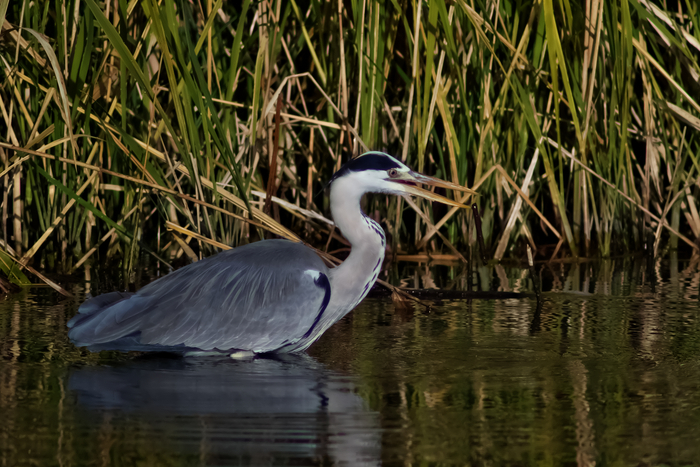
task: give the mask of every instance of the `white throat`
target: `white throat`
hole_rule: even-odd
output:
[[[353,309],[367,294],[379,275],[384,258],[386,241],[384,232],[380,226],[362,212],[360,204],[363,195],[368,191],[359,179],[362,175],[358,175],[336,180],[332,186],[330,195],[331,209],[336,225],[351,245],[351,252],[347,259],[339,266],[330,271],[330,278],[332,294],[328,309],[339,314],[338,319]]]

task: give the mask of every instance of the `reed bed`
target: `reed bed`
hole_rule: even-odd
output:
[[[304,241],[330,252],[346,249],[330,222],[323,184],[344,161],[369,149],[393,153],[415,169],[478,189],[480,197],[464,200],[477,205],[489,258],[524,257],[524,246],[530,244],[540,258],[610,255],[648,248],[687,248],[697,254],[700,236],[699,181],[700,10],[695,1],[671,3],[642,0],[533,2],[499,1],[290,1],[190,2],[178,0],[37,2],[0,0],[0,182],[2,186],[0,267],[12,283],[28,281],[21,269],[74,271],[87,261],[117,260],[128,273],[142,253],[150,254],[167,264],[185,255],[193,259],[271,235]],[[367,199],[366,211],[388,229],[394,255],[469,257],[476,238],[472,212],[377,196]]]

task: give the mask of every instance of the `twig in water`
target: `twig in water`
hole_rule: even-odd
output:
[[[533,286],[535,293],[537,301],[538,307],[542,304],[542,300],[539,281],[534,267],[534,263],[532,254],[532,250],[529,244],[528,246],[527,244],[528,265],[530,273],[532,277],[533,282]]]

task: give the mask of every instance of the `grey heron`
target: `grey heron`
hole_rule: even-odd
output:
[[[473,193],[470,189],[413,171],[395,158],[381,152],[370,152],[345,163],[330,180],[330,208],[336,225],[351,245],[351,252],[342,264],[332,269],[309,247],[287,240],[264,240],[226,251],[179,269],[147,285],[135,293],[112,292],[89,299],[79,307],[79,313],[68,322],[70,338],[76,346],[86,346],[91,350],[198,352],[259,353],[304,351],[330,327],[357,306],[367,294],[379,275],[385,252],[385,235],[380,225],[363,213],[360,202],[364,194],[371,192],[406,196],[413,195],[459,207],[464,205],[419,187],[424,184]]]

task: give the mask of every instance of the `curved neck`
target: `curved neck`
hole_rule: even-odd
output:
[[[385,252],[385,239],[384,232],[378,224],[363,213],[360,206],[360,202],[364,193],[350,186],[348,182],[337,180],[330,194],[331,209],[336,225],[351,245],[351,252],[347,259],[339,266],[331,270],[331,283],[332,293],[330,305],[337,305],[332,308],[342,311],[342,315],[346,314],[362,300],[376,280],[381,268]]]
[[[376,280],[381,268],[385,251],[385,238],[381,227],[362,212],[359,202],[366,191],[354,177],[336,179],[331,186],[330,201],[335,224],[350,243],[351,251],[347,259],[341,265],[329,270],[329,278],[331,289],[331,297],[321,320],[315,328],[313,334],[298,344],[294,350],[305,350],[330,327],[348,313],[365,297]]]

